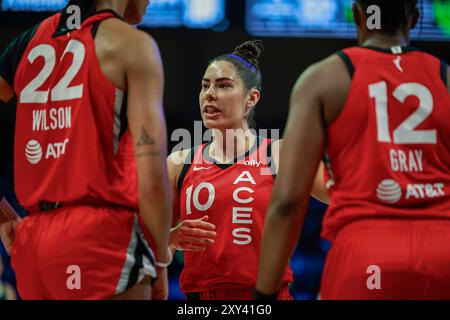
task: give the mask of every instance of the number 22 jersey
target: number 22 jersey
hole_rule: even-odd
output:
[[[12,82],[17,101],[14,164],[15,190],[20,203],[26,208],[35,207],[40,201],[61,202],[71,202],[90,201],[102,203],[110,203],[137,209],[137,181],[131,136],[127,125],[125,101],[126,97],[123,91],[115,87],[104,75],[96,55],[94,39],[99,24],[106,19],[119,18],[112,10],[102,10],[86,18],[78,29],[68,30],[64,25],[65,21],[62,11],[43,21],[32,33],[25,34],[17,46],[22,46],[22,54],[19,61],[10,69],[8,82]]]
[[[334,123],[328,128],[325,161],[327,169],[327,183],[331,197],[331,202],[324,219],[322,236],[329,240],[333,240],[337,232],[352,221],[363,219],[389,218],[398,219],[450,219],[450,96],[446,87],[447,77],[447,64],[431,55],[412,48],[396,47],[389,49],[382,49],[366,47],[354,47],[339,52],[352,77],[349,95],[342,111]]]

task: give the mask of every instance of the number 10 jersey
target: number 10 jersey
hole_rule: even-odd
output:
[[[191,149],[191,159],[186,160],[178,182],[180,194],[180,216],[181,220],[201,218],[206,215],[210,216],[208,222],[215,224],[217,236],[213,245],[200,252],[184,252],[184,268],[180,277],[181,288],[183,292],[199,292],[213,290],[251,290],[255,287],[259,264],[260,246],[263,226],[274,182],[274,175],[275,171],[271,157],[271,144],[269,139],[259,137],[253,147],[245,154],[228,164],[219,164],[209,155],[210,143]],[[283,276],[282,285],[285,286],[292,281],[292,270],[287,266]]]

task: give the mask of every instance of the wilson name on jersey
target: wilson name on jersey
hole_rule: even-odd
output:
[[[60,12],[43,21],[35,31],[24,52],[14,76],[14,90],[18,99],[17,106],[14,167],[15,171],[16,191],[20,203],[26,207],[33,207],[41,201],[60,202],[71,202],[91,200],[98,202],[106,202],[133,208],[137,208],[137,182],[131,135],[127,126],[125,98],[125,93],[113,85],[104,75],[97,59],[94,40],[97,28],[102,21],[118,17],[112,10],[103,10],[85,19],[80,28],[59,36],[55,36],[62,20]]]

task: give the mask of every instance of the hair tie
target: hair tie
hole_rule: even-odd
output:
[[[251,69],[257,72],[259,72],[259,71],[258,67],[246,59],[238,55],[234,54],[227,54],[226,56],[233,58],[241,62],[246,68]]]

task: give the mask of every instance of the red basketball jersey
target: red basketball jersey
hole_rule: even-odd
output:
[[[378,218],[450,219],[450,98],[446,85],[446,64],[433,56],[412,48],[393,47],[389,51],[372,48],[356,47],[339,52],[353,77],[348,98],[343,110],[337,119],[328,129],[328,136],[326,162],[328,169],[328,185],[331,198],[331,202],[323,223],[323,237],[332,241],[337,232],[345,225],[357,219]]]
[[[214,245],[201,252],[184,252],[185,265],[180,278],[182,292],[197,292],[218,289],[253,288],[256,283],[256,279],[258,272],[261,237],[265,215],[267,210],[274,181],[267,150],[270,150],[270,140],[258,137],[258,143],[243,156],[237,159],[233,163],[225,165],[216,163],[209,155],[210,144],[205,144],[191,150],[193,154],[192,164],[186,163],[179,180],[180,200],[180,210],[181,220],[202,218],[205,214],[209,216],[209,221],[216,226],[217,237]],[[284,286],[292,281],[292,272],[288,267],[283,278]]]
[[[41,23],[25,51],[14,78],[14,90],[18,98],[15,139],[15,189],[20,203],[26,207],[34,206],[41,201],[58,202],[68,202],[92,199],[137,208],[137,179],[131,135],[127,128],[126,111],[124,103],[124,93],[113,85],[103,74],[96,56],[93,32],[103,20],[117,16],[111,11],[101,11],[83,21],[81,28],[60,36],[54,36],[57,26],[64,22],[59,12]]]

